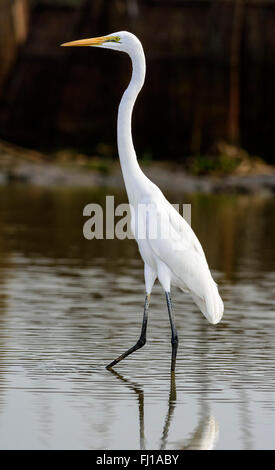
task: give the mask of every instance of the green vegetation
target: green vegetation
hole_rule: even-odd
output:
[[[111,173],[112,169],[113,162],[111,159],[107,158],[98,158],[94,157],[86,161],[83,167],[89,170],[93,170],[100,173],[104,175],[107,175]]]
[[[229,174],[235,171],[238,167],[241,162],[241,158],[233,158],[227,155],[212,156],[210,155],[197,155],[188,159],[188,168],[192,173],[197,174],[206,174],[210,173],[225,174]]]
[[[247,175],[248,174],[267,174],[274,173],[274,167],[263,161],[260,157],[251,155],[244,149],[238,146],[233,145],[223,141],[219,141],[214,145],[211,153],[204,155],[195,155],[190,157],[186,160],[187,168],[191,173],[198,175],[204,175],[208,174],[212,175],[225,176],[231,174]]]

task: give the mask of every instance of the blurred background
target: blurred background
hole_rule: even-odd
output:
[[[0,0],[0,449],[67,448],[118,449],[163,448],[274,449],[275,410],[275,344],[274,313],[275,283],[275,174],[273,142],[275,134],[275,0]],[[192,226],[202,245],[225,305],[223,321],[213,327],[203,318],[190,297],[174,288],[173,301],[180,343],[177,361],[176,383],[170,382],[170,333],[165,301],[160,285],[156,283],[153,290],[148,329],[148,345],[116,369],[124,376],[106,371],[104,366],[135,342],[140,332],[144,294],[143,265],[134,240],[88,240],[83,237],[83,207],[95,201],[105,210],[106,195],[115,195],[115,205],[127,202],[116,147],[116,121],[119,102],[130,77],[130,59],[125,55],[99,49],[59,47],[67,41],[125,30],[133,31],[142,40],[147,60],[147,77],[133,114],[133,132],[138,158],[143,170],[165,193],[171,203],[192,205]]]
[[[189,155],[214,154],[217,142],[223,141],[242,147],[252,155],[258,155],[270,163],[274,163],[273,139],[275,130],[274,118],[275,96],[274,82],[275,72],[275,0],[66,0],[0,0],[0,138],[25,146],[51,152],[63,147],[82,150],[85,154],[116,156],[116,113],[122,92],[129,80],[130,62],[126,56],[108,51],[83,49],[73,50],[63,49],[58,46],[65,41],[105,34],[125,29],[133,32],[142,40],[147,60],[147,75],[145,85],[134,113],[134,129],[136,146],[140,157],[184,162]]]

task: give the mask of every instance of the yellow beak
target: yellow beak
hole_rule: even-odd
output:
[[[64,46],[70,46],[74,47],[79,46],[97,46],[103,44],[103,42],[110,41],[110,36],[108,37],[102,36],[104,37],[98,37],[94,38],[84,39],[68,42],[61,44],[62,48]]]

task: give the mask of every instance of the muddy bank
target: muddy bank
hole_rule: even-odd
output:
[[[0,146],[0,184],[7,184],[18,183],[44,187],[104,187],[123,188],[124,184],[118,160],[113,161],[94,157],[88,159],[84,156],[78,154],[75,159],[61,161],[49,161],[49,157],[38,152],[24,149],[2,142]],[[163,190],[191,193],[195,192],[206,193],[256,193],[275,194],[275,169],[271,167],[265,167],[253,173],[239,174],[232,174],[225,176],[204,175],[200,176],[189,173],[180,165],[168,162],[152,162],[145,164],[141,161],[141,166],[145,174]]]

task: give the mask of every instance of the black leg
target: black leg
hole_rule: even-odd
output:
[[[171,332],[172,334],[171,339],[172,349],[171,368],[172,373],[175,369],[176,359],[178,344],[178,338],[174,320],[173,315],[172,305],[170,293],[169,292],[165,292],[168,310],[169,317],[171,328]]]
[[[146,334],[147,326],[148,314],[150,298],[150,294],[146,294],[144,308],[144,312],[142,326],[140,337],[135,345],[129,349],[108,365],[105,368],[110,369],[119,362],[135,351],[139,349],[146,344]]]

